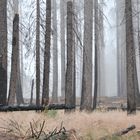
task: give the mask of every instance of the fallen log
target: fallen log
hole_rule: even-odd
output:
[[[131,126],[125,129],[120,131],[113,134],[115,136],[121,136],[128,133],[130,131],[131,131],[137,127],[135,125],[131,125]]]
[[[127,111],[127,107],[107,107],[106,110],[109,111],[118,110]],[[137,107],[136,110],[139,111],[140,111],[140,107]]]
[[[0,106],[0,112],[4,112],[17,111],[35,111],[33,110],[37,111],[41,110],[42,111],[46,109],[49,110],[57,110],[70,109],[74,109],[75,107],[76,106],[71,106],[63,104],[51,104],[47,106],[38,106],[34,105],[24,106],[25,105],[21,106]]]
[[[120,131],[113,134],[112,133],[112,137],[114,137],[121,136],[126,134],[130,131],[134,130],[136,127],[135,125],[131,125],[131,126],[125,129]],[[109,140],[107,139],[111,136],[106,136],[99,138],[99,140]]]

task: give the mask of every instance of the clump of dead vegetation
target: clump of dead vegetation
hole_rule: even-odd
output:
[[[74,129],[68,130],[67,131],[65,127],[63,127],[63,123],[60,124],[62,125],[58,128],[57,126],[54,130],[51,131],[48,131],[44,130],[46,123],[45,125],[45,120],[41,123],[38,121],[34,121],[34,119],[31,123],[30,121],[30,126],[29,128],[25,130],[25,127],[22,127],[24,126],[18,123],[19,122],[12,120],[7,121],[9,122],[7,126],[8,127],[2,127],[0,128],[4,129],[3,133],[8,134],[7,136],[11,135],[9,136],[16,138],[18,140],[79,140],[76,134],[76,131]],[[6,135],[5,136],[6,138]]]

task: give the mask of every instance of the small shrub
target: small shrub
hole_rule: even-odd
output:
[[[47,107],[44,111],[44,114],[51,118],[55,118],[57,115],[57,111],[55,110],[48,110]]]
[[[55,118],[57,115],[57,111],[55,110],[49,110],[47,114],[50,118]]]

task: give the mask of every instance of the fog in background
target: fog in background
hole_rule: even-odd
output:
[[[116,48],[116,20],[115,1],[113,0],[105,0],[104,11],[104,24],[105,30],[104,28],[105,40],[105,73],[104,73],[106,81],[105,82],[106,86],[105,91],[105,95],[108,96],[116,96],[117,94],[117,64],[116,57],[117,59]],[[22,42],[20,48],[23,48],[23,69],[22,73],[23,83],[23,92],[24,98],[30,98],[31,87],[31,83],[32,79],[35,79],[35,37],[31,42],[31,48],[29,51],[29,55],[28,53],[26,45],[26,40],[25,42],[24,37],[22,37],[20,41],[25,43],[23,45]],[[32,12],[36,5],[32,3],[35,0],[21,0],[20,14],[22,19],[21,23],[23,23],[27,28],[28,26],[29,20],[29,16],[33,13],[32,15],[31,22],[35,19],[36,13],[36,11]],[[60,96],[61,92],[61,81],[60,83],[61,77],[61,60],[60,37],[60,13],[59,15],[60,10],[58,6],[58,66],[58,93]],[[11,57],[11,39],[12,39],[10,35],[8,37],[9,42],[8,55],[8,62],[10,65]],[[79,75],[77,75],[77,91],[77,96],[80,96],[81,80]],[[52,55],[51,57],[51,66],[50,73],[51,71],[50,78],[50,95],[52,91]],[[42,82],[43,62],[43,53],[41,50],[41,68],[42,66],[41,73],[41,80]],[[14,14],[9,13],[8,24],[12,25],[12,19],[14,15]],[[12,27],[13,26],[8,26],[8,33],[12,33]],[[77,72],[81,71],[81,67],[77,65]],[[45,38],[41,37],[41,41],[43,45],[44,39]],[[9,74],[11,69],[9,65],[8,64],[8,68]],[[34,98],[35,96],[35,86],[34,88]],[[24,33],[23,36],[26,36],[26,33]],[[33,27],[35,27],[35,23],[34,22]],[[10,78],[9,75],[8,73],[8,78]],[[41,94],[42,92],[42,87],[41,89]],[[24,31],[25,30],[21,31],[24,32]],[[43,8],[43,3],[42,6]],[[94,64],[93,67],[94,69]]]

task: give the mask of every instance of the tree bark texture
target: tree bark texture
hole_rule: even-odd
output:
[[[45,44],[44,59],[44,66],[43,81],[43,86],[42,101],[42,105],[47,105],[49,102],[49,82],[50,66],[50,53],[51,37],[51,0],[46,0],[46,27],[45,40]]]
[[[65,64],[65,53],[66,55],[65,50],[66,50],[65,47],[65,41],[66,27],[66,18],[65,20],[66,12],[66,2],[62,0],[60,0],[60,17],[61,15],[60,19],[61,17],[60,24],[60,34],[61,48],[61,95],[64,99],[65,97],[65,75],[66,71]]]
[[[13,33],[12,48],[13,46],[12,50],[11,65],[11,69],[10,84],[9,91],[8,104],[10,104],[11,105],[24,103],[23,98],[21,83],[20,74],[20,67],[19,46],[19,14],[15,14],[15,16],[13,22]]]
[[[40,105],[40,0],[37,0],[37,1],[36,5],[37,9],[36,13],[37,11],[36,15],[37,13],[36,24],[36,105]]]
[[[83,57],[83,70],[82,85],[82,89],[81,98],[80,109],[83,110],[91,110],[92,108],[92,40],[93,24],[93,0],[85,0],[84,3],[84,40]]]
[[[0,75],[0,88],[1,86],[0,91],[0,104],[6,105],[7,93],[7,0],[0,0],[0,58],[1,56],[0,60],[1,58],[0,62],[1,60]]]
[[[126,52],[125,45],[126,47],[125,39],[126,41],[125,31],[126,27],[124,18],[125,16],[124,17],[125,11],[125,0],[119,0],[121,1],[116,1],[116,5],[117,11],[116,10],[117,31],[117,83],[118,89],[117,87],[118,91],[117,89],[118,95],[120,97],[126,97],[126,91],[127,93],[126,84]]]
[[[57,5],[56,0],[52,0],[52,4],[53,10],[52,8],[53,12],[53,84],[52,99],[52,103],[58,103],[58,44],[57,29]]]
[[[75,105],[75,97],[76,99],[75,95],[74,76],[74,40],[73,23],[73,3],[72,1],[68,1],[67,4],[67,61],[66,78],[65,95],[65,104],[68,105]]]
[[[99,13],[98,4],[98,0],[96,0],[94,3],[94,11],[95,21],[94,26],[95,30],[94,28],[95,32],[95,68],[94,83],[94,91],[93,106],[93,110],[96,109],[97,101],[97,96],[99,92],[100,85],[99,85],[100,83],[99,78],[100,74],[99,76],[100,72],[99,74],[100,69],[99,60]]]
[[[126,60],[127,74],[127,107],[128,111],[127,109],[128,114],[135,113],[136,111],[136,104],[135,97],[136,93],[134,92],[136,92],[135,87],[135,66],[136,62],[135,57],[135,51],[134,44],[133,33],[133,29],[132,12],[132,1],[130,0],[125,0],[125,10],[126,26],[126,58],[127,62]]]
[[[34,104],[33,103],[33,94],[34,84],[34,80],[33,78],[31,88],[31,92],[30,105]]]

